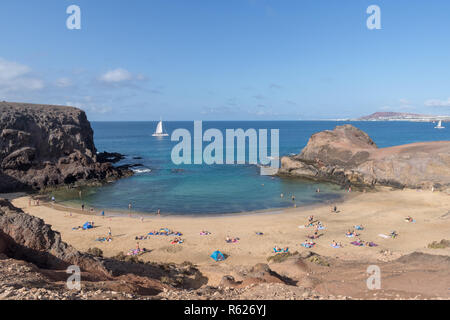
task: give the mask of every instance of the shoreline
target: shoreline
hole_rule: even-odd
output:
[[[185,214],[173,213],[164,213],[158,216],[156,212],[146,212],[131,210],[123,210],[107,208],[101,209],[94,209],[93,213],[88,210],[83,210],[67,204],[61,204],[56,201],[54,205],[51,201],[43,201],[41,205],[61,211],[66,212],[71,212],[88,216],[100,216],[101,212],[105,210],[105,217],[118,217],[149,218],[153,217],[168,218],[191,218],[195,219],[208,218],[236,217],[245,216],[252,216],[278,214],[282,214],[293,210],[300,209],[311,210],[325,206],[329,206],[342,203],[351,198],[357,197],[360,192],[353,192],[351,193],[341,195],[339,199],[334,199],[331,203],[323,202],[319,202],[311,204],[300,205],[288,207],[278,207],[256,210],[236,212],[214,213],[189,213]],[[31,196],[29,193],[27,196]]]

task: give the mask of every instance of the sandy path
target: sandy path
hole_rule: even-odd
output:
[[[125,252],[136,247],[135,237],[163,227],[182,232],[185,243],[175,245],[169,244],[173,237],[159,236],[151,236],[149,240],[139,241],[141,247],[152,250],[140,257],[144,260],[181,263],[187,260],[207,269],[217,264],[208,256],[217,249],[230,256],[227,260],[221,263],[221,267],[245,266],[267,261],[267,257],[271,256],[274,245],[289,247],[291,252],[308,250],[299,245],[306,239],[306,235],[314,233],[311,228],[301,229],[297,226],[306,224],[307,216],[312,215],[326,226],[323,236],[317,240],[317,244],[313,251],[323,255],[337,257],[350,260],[377,260],[380,250],[387,249],[397,254],[404,254],[416,251],[450,255],[450,249],[427,249],[426,245],[433,241],[450,238],[450,215],[441,218],[450,211],[450,196],[444,193],[409,190],[402,191],[382,191],[375,193],[361,193],[347,200],[338,206],[340,214],[330,213],[330,206],[281,210],[281,213],[214,217],[160,217],[150,216],[143,221],[132,217],[111,217],[89,216],[77,213],[70,213],[43,206],[28,206],[28,197],[19,195],[12,201],[14,205],[33,215],[41,218],[62,234],[63,240],[82,251],[95,247],[101,248],[106,256],[112,256],[121,251]],[[356,247],[349,244],[353,239],[345,238],[345,231],[357,224],[365,227],[360,236],[362,240],[375,242],[380,246],[375,248]],[[97,227],[86,231],[73,231],[71,227],[80,226],[87,221],[94,221]],[[107,236],[108,227],[111,227],[114,240],[108,243],[95,242],[95,238]],[[377,235],[381,233],[387,234],[394,229],[399,233],[398,239],[383,239]],[[239,243],[229,244],[224,241],[227,235],[240,238]],[[332,239],[344,243],[344,248],[335,249],[330,246]],[[409,215],[415,219],[417,223],[406,223],[403,218]],[[209,230],[211,235],[203,236],[199,234],[201,230]],[[255,231],[264,232],[263,236],[256,235]]]

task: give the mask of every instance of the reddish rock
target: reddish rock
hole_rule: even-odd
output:
[[[450,141],[428,142],[411,144],[386,148],[378,148],[366,133],[350,125],[337,126],[333,131],[328,130],[315,134],[311,137],[307,145],[299,155],[282,158],[279,174],[299,177],[321,181],[328,181],[347,186],[373,187],[379,185],[397,187],[446,189],[450,187]]]

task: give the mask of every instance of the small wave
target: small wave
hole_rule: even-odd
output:
[[[153,170],[146,168],[144,169],[133,169],[132,168],[133,172],[138,173],[149,173]]]

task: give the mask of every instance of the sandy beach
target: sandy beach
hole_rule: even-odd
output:
[[[59,231],[65,241],[82,252],[94,247],[100,248],[107,257],[136,248],[137,242],[149,251],[139,257],[146,261],[181,263],[188,260],[198,266],[205,272],[216,270],[219,265],[221,269],[267,263],[267,257],[273,256],[273,246],[288,247],[290,252],[310,250],[321,255],[347,260],[374,261],[386,258],[379,251],[390,250],[392,259],[416,251],[450,256],[450,249],[430,249],[426,247],[431,242],[449,238],[450,222],[450,196],[444,193],[427,191],[412,190],[394,191],[385,190],[372,193],[355,193],[342,203],[338,204],[338,213],[332,213],[330,206],[326,205],[310,208],[295,208],[278,210],[274,213],[211,217],[154,216],[150,215],[143,220],[137,217],[116,217],[109,216],[101,217],[99,212],[91,215],[55,209],[51,204],[29,206],[29,197],[22,195],[9,195],[13,204],[30,214],[41,218],[55,230]],[[312,249],[306,249],[300,245],[314,232],[314,228],[300,227],[305,225],[311,214],[326,227],[318,234],[323,234]],[[170,244],[175,236],[149,236],[147,240],[136,241],[134,237],[144,235],[161,228],[168,228],[182,233],[183,244]],[[356,225],[362,225],[365,230],[359,231],[361,240],[377,243],[378,247],[357,247],[349,244],[356,239],[346,237],[345,233]],[[229,257],[225,261],[218,263],[210,258],[211,253],[218,249]],[[95,228],[88,230],[72,230],[72,228],[83,225],[87,221],[94,221]],[[112,231],[113,242],[97,242],[97,238],[107,236],[109,227]],[[387,235],[394,230],[400,235],[396,239],[380,237],[380,233]],[[332,240],[342,243],[343,247],[338,249],[331,247]],[[240,239],[235,243],[225,243],[226,236]],[[414,223],[404,222],[408,215],[415,219]],[[210,231],[211,235],[200,235],[201,230]],[[259,231],[264,235],[256,235]]]

